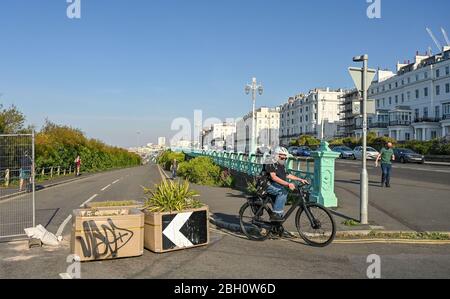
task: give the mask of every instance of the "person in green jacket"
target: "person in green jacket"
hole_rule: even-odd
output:
[[[387,188],[391,187],[390,183],[392,168],[392,161],[395,161],[395,157],[393,149],[393,144],[391,143],[387,143],[385,148],[382,149],[376,160],[375,165],[377,168],[379,164],[380,159],[381,160],[382,178],[381,183],[381,187],[384,187],[385,184]]]

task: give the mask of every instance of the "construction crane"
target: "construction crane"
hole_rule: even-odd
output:
[[[436,38],[431,30],[432,29],[426,28],[426,30],[432,39],[438,49],[438,52],[442,51],[442,47],[440,43]]]
[[[441,30],[444,37],[445,41],[448,47],[449,45],[450,47],[450,41],[448,36],[447,33],[444,28],[441,27]]]

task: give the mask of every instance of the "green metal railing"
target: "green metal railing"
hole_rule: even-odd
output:
[[[331,151],[326,142],[322,142],[320,147],[317,151],[312,153],[312,158],[289,158],[287,161],[287,173],[312,181],[311,188],[311,198],[327,207],[338,207],[337,198],[334,192],[334,182],[335,160],[340,154]],[[186,155],[193,158],[200,157],[208,157],[212,159],[215,164],[253,177],[259,175],[262,171],[264,165],[267,160],[268,156],[247,155],[243,153],[225,152],[198,150],[187,148],[172,148],[171,150],[175,152],[182,152]]]
[[[250,176],[256,176],[260,174],[263,168],[266,157],[253,155],[248,155],[241,153],[235,153],[198,150],[186,148],[172,148],[172,151],[181,152],[191,157],[208,157],[212,159],[215,164],[241,173],[244,173]],[[290,174],[313,181],[314,177],[314,158],[308,158],[304,159],[298,158],[289,158],[287,161],[287,170]]]

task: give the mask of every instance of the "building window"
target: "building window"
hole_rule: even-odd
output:
[[[423,116],[424,118],[428,118],[428,107],[424,107],[423,112]]]
[[[401,98],[401,102],[404,103],[405,99],[405,96],[402,92]]]
[[[402,85],[404,85],[404,79],[402,79]]]
[[[392,88],[392,84],[389,84],[389,90],[393,89]]]
[[[405,139],[406,141],[410,141],[411,140],[410,133],[405,133]]]
[[[415,110],[415,119],[418,119],[419,117],[419,110],[417,107]]]
[[[392,97],[389,97],[389,105],[392,105]]]
[[[424,74],[424,78],[427,79],[428,77],[428,72],[425,72]]]
[[[418,99],[420,95],[418,88],[417,90],[416,88],[415,93],[416,99]]]
[[[415,77],[416,81],[419,81],[419,74],[416,74]]]
[[[436,139],[437,137],[437,131],[433,130],[432,132],[431,130],[431,139]]]
[[[436,78],[439,78],[440,76],[440,69],[437,69],[436,72]]]
[[[436,95],[439,96],[440,94],[440,85],[437,85],[436,88]]]
[[[395,82],[395,88],[398,88],[398,82]]]
[[[435,118],[438,119],[440,118],[440,106],[436,106],[435,109]]]
[[[447,83],[446,86],[446,93],[450,93],[450,83]]]
[[[411,82],[411,78],[409,77],[407,79],[409,85]]]
[[[398,104],[398,95],[396,95],[395,98],[395,103]]]
[[[308,115],[305,116],[305,121],[308,122]]]
[[[446,74],[447,76],[450,75],[450,68],[448,65],[446,68]]]
[[[424,97],[428,97],[428,88],[426,88],[428,87],[424,88]]]
[[[381,107],[380,106],[380,100],[378,99],[377,98],[376,103],[377,108]]]
[[[411,93],[409,90],[407,93],[407,100],[409,101],[411,98]]]

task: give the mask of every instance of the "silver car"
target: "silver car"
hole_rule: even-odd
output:
[[[375,149],[371,147],[367,147],[367,153],[366,155],[367,159],[372,160],[376,160],[376,159],[380,153]],[[355,160],[357,159],[362,160],[362,146],[356,146],[353,151],[353,155]]]

